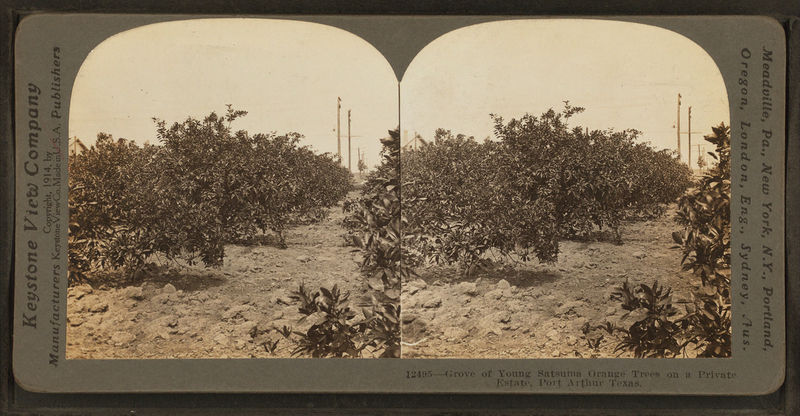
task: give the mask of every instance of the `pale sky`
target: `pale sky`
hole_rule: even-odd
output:
[[[366,41],[343,30],[319,24],[283,20],[239,19],[201,19],[153,24],[117,34],[97,46],[83,64],[74,85],[68,132],[90,145],[99,131],[141,142],[157,143],[152,116],[171,122],[224,111],[226,103],[250,113],[232,126],[252,133],[296,131],[306,136],[303,142],[320,152],[336,152],[336,97],[342,97],[341,125],[342,151],[346,161],[347,110],[352,108],[352,147],[354,171],[357,147],[365,151],[370,166],[379,162],[380,139],[397,124],[397,80],[385,58]],[[492,112],[508,119],[528,113],[538,115],[550,108],[562,109],[564,100],[588,110],[570,120],[572,125],[584,125],[592,129],[635,128],[644,132],[643,139],[658,148],[676,149],[676,94],[682,94],[681,131],[687,131],[687,106],[692,106],[693,154],[696,161],[696,144],[705,144],[701,137],[722,120],[729,124],[728,103],[721,75],[710,57],[696,44],[679,34],[651,26],[623,22],[571,19],[541,19],[485,23],[455,30],[433,41],[414,58],[401,83],[403,129],[411,138],[415,131],[428,138],[440,127],[480,138],[493,135]],[[683,159],[687,157],[685,133],[682,137]]]
[[[687,109],[692,106],[692,130],[702,132],[692,134],[692,161],[696,162],[696,144],[705,144],[705,152],[714,149],[701,138],[722,121],[729,125],[728,100],[721,74],[712,59],[695,43],[679,34],[652,26],[615,21],[550,19],[546,20],[516,20],[479,24],[450,32],[430,43],[414,59],[401,82],[402,129],[407,130],[409,140],[417,131],[425,138],[431,138],[436,128],[445,128],[481,139],[493,135],[493,122],[488,114],[495,113],[509,120],[530,113],[537,116],[549,109],[560,110],[567,99],[571,105],[586,107],[585,112],[570,119],[570,126],[582,125],[594,129],[614,128],[618,130],[633,128],[643,131],[643,139],[659,149],[677,149],[676,128],[677,94],[682,94],[681,131],[687,131]],[[687,156],[687,136],[682,135],[683,161]]]
[[[231,128],[252,133],[275,131],[280,134],[293,131],[306,135],[302,144],[310,145],[319,152],[336,153],[337,97],[342,97],[341,120],[342,154],[347,164],[347,110],[352,109],[352,136],[352,170],[357,170],[357,147],[364,151],[370,167],[379,162],[380,140],[398,124],[397,97],[397,81],[389,64],[377,50],[364,40],[343,30],[319,24],[281,20],[236,18],[232,19],[203,19],[161,23],[141,27],[115,35],[98,45],[86,59],[77,77],[72,94],[68,135],[78,137],[87,144],[93,144],[98,132],[107,132],[116,137],[157,144],[152,116],[158,117],[170,123],[192,117],[200,118],[212,112],[224,113],[226,103],[250,113],[234,123]]]

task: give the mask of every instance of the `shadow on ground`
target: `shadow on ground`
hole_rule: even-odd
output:
[[[453,266],[433,266],[426,268],[421,268],[417,270],[417,278],[424,280],[426,283],[431,284],[438,280],[443,283],[454,284],[462,282],[471,282],[480,279],[491,284],[497,283],[501,280],[506,280],[512,285],[522,288],[533,287],[558,281],[561,277],[559,272],[551,270],[536,270],[526,269],[524,264],[513,266],[493,266],[478,269],[468,276],[461,274],[453,273]]]
[[[152,284],[158,287],[162,287],[169,283],[179,290],[186,292],[195,292],[223,285],[228,280],[224,277],[210,272],[154,266],[134,276],[122,271],[116,271],[106,272],[102,275],[95,275],[89,283],[94,287],[121,288],[131,286],[140,286],[146,283]]]

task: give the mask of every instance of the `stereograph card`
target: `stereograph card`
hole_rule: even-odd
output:
[[[783,385],[786,351],[784,290],[786,45],[784,28],[773,18],[746,16],[618,17],[204,16],[40,13],[22,19],[15,38],[16,189],[14,259],[13,373],[19,386],[34,392],[286,392],[762,395]]]

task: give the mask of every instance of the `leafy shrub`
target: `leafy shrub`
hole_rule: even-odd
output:
[[[560,239],[587,236],[597,229],[610,228],[619,240],[619,227],[625,219],[656,216],[664,213],[664,205],[675,201],[690,184],[691,172],[670,153],[652,149],[649,145],[637,142],[640,133],[634,130],[589,132],[579,127],[570,129],[567,122],[571,116],[584,110],[567,104],[562,112],[548,111],[538,117],[527,114],[520,118],[507,121],[494,115],[495,139],[482,142],[441,129],[437,131],[433,140],[403,153],[403,191],[404,213],[408,219],[409,251],[416,251],[429,262],[457,264],[468,274],[488,250],[497,249],[502,254],[517,253],[524,261],[533,256],[544,262],[556,261]]]
[[[643,284],[633,290],[627,281],[613,294],[622,300],[622,308],[640,317],[628,328],[616,328],[624,333],[624,338],[616,347],[615,351],[628,350],[633,352],[636,358],[665,357],[674,357],[682,352],[685,344],[679,344],[678,340],[682,331],[681,322],[674,317],[679,312],[672,304],[670,288],[665,288],[656,281],[650,286]]]
[[[292,292],[291,297],[302,315],[301,322],[311,320],[311,325],[305,332],[291,331],[287,328],[283,331],[284,337],[293,340],[296,346],[292,352],[292,356],[310,356],[316,358],[332,357],[337,358],[360,358],[367,348],[380,352],[380,358],[399,358],[399,332],[395,331],[389,316],[393,316],[396,312],[376,311],[367,307],[361,310],[361,316],[353,309],[348,301],[349,293],[344,293],[335,285],[330,289],[321,287],[316,291],[311,291],[301,283],[297,290]]]
[[[140,213],[135,208],[137,203],[135,195],[137,183],[143,176],[138,167],[146,164],[155,151],[152,146],[140,148],[133,143],[124,139],[114,140],[109,134],[100,133],[95,145],[80,154],[69,156],[69,189],[68,200],[70,212],[69,232],[69,268],[71,281],[86,281],[91,271],[103,267],[117,267],[127,266],[134,272],[141,269],[147,256],[152,253],[152,243],[145,240],[147,236],[135,229],[129,218]]]
[[[348,293],[341,293],[336,285],[330,290],[323,288],[314,293],[310,292],[301,284],[296,292],[292,292],[291,299],[299,303],[299,311],[304,315],[304,319],[313,319],[312,324],[306,333],[295,332],[299,337],[296,348],[292,351],[292,355],[306,354],[315,358],[334,357],[338,358],[347,357],[359,357],[366,344],[356,346],[357,336],[365,331],[367,322],[350,322],[357,315],[347,304]]]
[[[400,282],[409,272],[401,263],[403,255],[401,248],[401,229],[406,220],[401,210],[399,170],[399,133],[391,130],[389,138],[383,139],[382,164],[369,175],[359,197],[345,202],[344,209],[346,215],[343,225],[348,231],[354,244],[361,249],[363,257],[361,269],[368,277],[369,286],[376,290],[387,290],[386,295],[391,299],[399,299]]]
[[[731,223],[730,218],[730,128],[723,123],[713,129],[713,134],[704,138],[716,146],[716,152],[708,154],[718,162],[701,178],[697,186],[686,192],[679,201],[676,221],[685,228],[682,234],[673,234],[675,239],[682,247],[683,255],[682,262],[684,270],[690,270],[701,279],[702,286],[695,294],[695,309],[687,318],[691,329],[690,334],[691,340],[703,349],[699,356],[708,357],[730,357],[731,347],[730,244]]]
[[[417,150],[405,152],[402,156],[403,194],[404,215],[409,220],[404,233],[410,237],[408,251],[415,250],[423,257],[438,263],[458,263],[463,271],[469,271],[478,263],[484,253],[492,247],[513,251],[515,243],[521,241],[523,237],[515,234],[534,235],[541,227],[531,227],[528,233],[509,220],[515,215],[526,218],[519,210],[527,207],[520,205],[512,205],[503,192],[505,184],[497,169],[500,157],[497,143],[489,142],[479,143],[475,140],[440,129],[436,133],[433,141],[424,144]]]
[[[383,148],[381,166],[369,175],[359,198],[350,201],[345,207],[346,216],[344,226],[349,229],[356,246],[360,248],[363,256],[361,268],[368,277],[369,286],[373,289],[382,291],[389,299],[399,300],[400,283],[407,270],[401,266],[402,253],[401,248],[401,229],[404,218],[401,212],[399,172],[399,132],[390,130],[390,137],[382,140]]]
[[[410,269],[405,263],[409,258],[403,249],[404,243],[403,227],[407,225],[405,213],[401,209],[400,154],[400,139],[399,130],[391,130],[388,138],[382,140],[382,164],[369,175],[359,197],[353,200],[346,201],[343,207],[346,215],[343,225],[362,254],[361,270],[371,291],[369,298],[360,305],[373,324],[370,329],[376,343],[384,348],[383,358],[400,358],[400,298],[401,282],[409,276]]]
[[[656,281],[650,286],[643,284],[634,289],[626,282],[613,294],[621,303],[621,308],[627,310],[633,322],[628,328],[615,327],[606,321],[606,327],[609,333],[617,331],[623,333],[623,338],[616,346],[615,351],[632,351],[636,358],[655,357],[674,357],[686,353],[690,345],[699,357],[730,357],[730,303],[720,299],[720,295],[704,288],[693,294],[694,302],[686,305],[683,315],[679,316],[679,310],[672,305],[671,288],[665,288]]]
[[[684,256],[682,260],[685,270],[692,270],[694,274],[700,277],[703,283],[718,287],[729,287],[729,273],[725,272],[730,268],[730,150],[729,128],[723,124],[713,128],[714,135],[706,136],[706,140],[716,145],[716,153],[708,153],[719,161],[711,170],[702,177],[696,187],[691,188],[680,198],[676,218],[677,222],[685,228],[683,234],[675,236],[676,242],[682,245]]]
[[[632,129],[620,131],[608,130],[588,131],[580,127],[570,129],[567,123],[572,116],[583,111],[582,107],[572,107],[567,103],[562,113],[550,110],[537,118],[527,114],[518,120],[513,119],[506,123],[499,117],[495,117],[495,136],[502,141],[507,157],[503,166],[507,169],[515,188],[512,192],[518,194],[524,203],[533,203],[542,199],[550,200],[558,235],[566,237],[584,236],[596,229],[610,228],[619,239],[618,229],[624,219],[647,213],[650,217],[663,212],[663,205],[673,202],[684,192],[691,182],[691,171],[668,151],[656,151],[647,144],[637,142],[641,133]]]
[[[637,179],[633,184],[628,192],[628,198],[624,212],[625,219],[653,219],[665,214],[666,204],[675,202],[692,184],[692,174],[687,166],[677,161],[675,153],[668,150],[654,151],[646,145],[639,143],[633,147],[633,156],[629,163],[634,166],[628,168],[633,172]]]
[[[247,113],[229,108],[223,117],[213,113],[201,120],[192,118],[168,126],[163,120],[155,120],[159,146],[146,145],[142,147],[123,139],[115,141],[108,135],[99,135],[97,143],[85,151],[71,156],[69,161],[70,209],[70,261],[71,281],[85,280],[89,272],[99,267],[123,268],[134,274],[143,267],[152,254],[161,253],[170,259],[181,257],[192,263],[198,260],[209,267],[221,264],[224,257],[224,246],[230,242],[251,239],[258,233],[275,232],[283,245],[283,233],[287,227],[301,222],[318,220],[328,208],[344,198],[352,186],[349,172],[328,154],[318,155],[299,145],[301,135],[294,133],[279,136],[273,133],[249,135],[246,131],[231,131],[231,123]]]
[[[704,138],[716,146],[716,152],[708,155],[717,160],[717,164],[699,180],[696,186],[688,190],[678,201],[677,222],[684,226],[684,231],[672,233],[683,254],[682,262],[684,270],[691,270],[700,280],[701,286],[692,294],[693,302],[685,306],[685,315],[674,319],[677,311],[671,304],[669,287],[665,290],[655,281],[651,287],[643,285],[635,292],[626,283],[616,293],[624,309],[644,314],[628,330],[621,329],[626,335],[617,346],[617,350],[632,350],[637,357],[648,356],[675,356],[686,351],[691,344],[699,357],[730,357],[731,351],[730,249],[730,144],[729,127],[722,124],[713,128],[713,134]]]

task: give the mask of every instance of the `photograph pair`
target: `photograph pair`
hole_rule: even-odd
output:
[[[352,32],[321,24],[279,19],[223,18],[181,20],[147,25],[116,34],[98,45],[83,63],[73,86],[69,114],[69,279],[66,359],[365,358],[722,358],[731,357],[731,214],[730,114],[726,87],[715,61],[695,42],[670,30],[638,23],[585,19],[518,19],[476,24],[451,31],[429,43],[399,75],[375,47]]]

